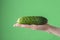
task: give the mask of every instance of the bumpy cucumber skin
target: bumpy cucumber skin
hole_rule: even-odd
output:
[[[47,19],[47,18],[40,16],[26,16],[19,18],[17,22],[20,24],[26,24],[30,25],[33,24],[38,25],[42,25],[46,24],[48,20]]]

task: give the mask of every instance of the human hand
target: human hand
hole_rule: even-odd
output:
[[[33,25],[21,24],[17,23],[13,25],[16,27],[19,27],[30,28],[34,30],[42,30],[47,31],[50,26],[48,24],[40,25]]]

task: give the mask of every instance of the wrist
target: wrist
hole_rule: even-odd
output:
[[[57,29],[55,27],[48,24],[47,23],[47,27],[46,25],[47,29],[45,31],[50,33],[55,29]]]
[[[49,26],[48,30],[47,31],[47,32],[55,35],[60,36],[60,28],[58,28],[53,26]]]

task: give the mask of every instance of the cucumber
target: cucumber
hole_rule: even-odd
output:
[[[40,16],[24,16],[20,18],[18,18],[17,23],[21,24],[25,24],[32,25],[32,24],[37,25],[43,25],[47,23],[48,22],[47,18]]]

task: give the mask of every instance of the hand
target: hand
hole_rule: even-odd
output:
[[[49,25],[48,24],[42,25],[33,25],[21,24],[17,23],[13,25],[16,27],[19,27],[30,28],[34,30],[42,30],[47,31],[49,27]]]

